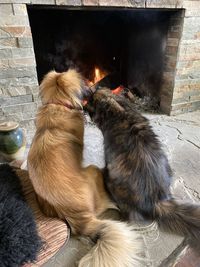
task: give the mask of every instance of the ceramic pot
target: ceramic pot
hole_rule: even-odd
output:
[[[24,157],[24,155],[26,144],[25,136],[23,130],[18,126],[20,125],[16,122],[3,122],[5,123],[0,123],[0,154],[2,158],[9,161],[16,160],[22,160]]]

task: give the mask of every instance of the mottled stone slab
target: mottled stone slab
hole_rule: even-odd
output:
[[[200,78],[200,60],[195,60],[191,61],[179,61],[177,65],[177,73],[176,71],[177,78],[188,79],[196,79]]]
[[[198,0],[188,1],[184,0],[184,8],[186,9],[185,16],[188,17],[200,17],[200,1]]]
[[[30,37],[32,36],[30,27],[28,26],[1,26],[0,29],[0,38],[11,37],[22,37],[27,36],[25,37]]]
[[[12,105],[3,107],[2,109],[6,114],[11,115],[16,114],[20,114],[28,112],[31,110],[33,111],[31,112],[36,112],[37,108],[37,104],[32,102],[31,103],[27,103],[19,105],[20,104],[16,105]]]
[[[200,100],[199,97],[200,99],[200,92],[197,90],[192,90],[194,91],[177,92],[174,93],[172,102],[173,104],[177,104],[183,102],[187,102],[196,101]],[[178,102],[181,98],[182,101]]]
[[[13,9],[14,15],[27,15],[27,13],[26,4],[13,4],[12,7],[13,5]]]
[[[29,20],[27,15],[12,15],[6,16],[8,15],[3,15],[1,16],[0,17],[0,23],[1,27],[10,26],[15,26],[13,25],[22,26],[28,26],[29,24]]]
[[[196,101],[194,102],[188,102],[176,104],[172,104],[171,109],[170,115],[177,115],[183,113],[187,113],[192,111],[199,110],[200,108],[200,101]]]
[[[146,7],[149,8],[157,8],[155,7],[160,8],[182,8],[183,6],[183,0],[147,0],[146,3]]]
[[[196,78],[198,79],[184,80],[175,80],[175,83],[176,91],[186,91],[195,90],[199,90],[200,86],[200,78]]]
[[[18,42],[16,38],[2,38],[4,39],[0,39],[0,49],[8,48],[17,47],[18,47]]]
[[[185,18],[184,21],[183,31],[182,36],[182,40],[193,40],[193,43],[198,42],[200,41],[200,17],[188,17],[190,18]]]
[[[3,16],[13,15],[13,9],[11,4],[2,4],[0,8],[0,17]]]
[[[11,114],[5,113],[3,110],[3,114],[0,118],[0,122],[8,121],[12,121],[21,122],[22,120],[22,114],[20,113],[16,113],[9,115]]]
[[[26,57],[28,58],[24,58],[8,59],[0,59],[0,69],[4,68],[5,69],[12,68],[10,67],[14,68],[19,67],[34,66],[36,65],[35,58],[36,57]]]
[[[14,86],[12,87],[5,88],[7,87],[5,87],[1,89],[2,91],[2,95],[5,96],[18,96],[22,95],[31,94],[32,92],[29,86]]]
[[[19,48],[24,48],[29,47],[29,48],[33,47],[33,41],[31,37],[18,37],[17,40],[18,40],[18,44]]]
[[[20,78],[16,77],[14,78],[0,79],[0,87],[18,86],[25,85],[31,86],[34,85],[38,85],[38,83],[37,76],[32,76],[34,77],[24,77]]]
[[[117,0],[119,1],[113,0],[99,0],[99,5],[102,6],[114,6],[121,7],[119,6],[124,7],[143,7],[144,9],[145,5],[145,1],[143,0]]]
[[[0,52],[0,58],[3,59],[9,59],[24,58],[28,57],[29,58],[34,56],[34,52],[33,48],[14,48],[10,49],[1,49]]]
[[[15,3],[13,4],[17,3],[22,4],[20,3],[24,4],[22,3],[28,4],[32,1],[30,0],[0,0],[0,4],[3,3]]]
[[[12,78],[16,77],[20,78],[21,77],[30,77],[38,75],[36,73],[36,68],[33,66],[29,66],[27,67],[10,68],[6,69],[1,69],[0,75],[0,79]]]
[[[76,6],[81,6],[82,4],[81,0],[55,0],[57,5],[61,5]]]
[[[33,102],[33,98],[32,95],[21,95],[21,96],[5,97],[1,97],[0,99],[0,103],[1,107],[3,107],[11,105],[15,105],[27,103]]]
[[[85,6],[98,6],[99,2],[99,0],[82,0],[82,4]]]
[[[56,1],[54,0],[31,0],[31,4],[41,4],[45,5],[46,4],[51,5],[55,4]]]
[[[200,60],[200,43],[196,42],[196,43],[192,45],[182,44],[180,45],[179,52],[179,60],[183,60],[184,61],[186,60],[191,61],[196,60]]]

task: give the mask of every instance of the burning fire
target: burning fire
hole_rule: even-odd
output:
[[[93,80],[87,81],[88,85],[91,86],[95,85],[97,83],[101,80],[106,76],[109,74],[104,71],[100,70],[100,68],[96,67],[94,69],[94,74],[93,78],[94,76]],[[124,86],[122,85],[118,86],[117,88],[113,89],[112,88],[112,93],[117,95],[121,93],[124,89]]]
[[[94,79],[94,83],[96,83],[105,77],[107,74],[99,69],[100,68],[95,67],[94,73],[95,73]]]
[[[96,67],[94,69],[94,74],[93,78],[94,76],[93,80],[92,80],[88,82],[89,86],[91,86],[95,84],[105,77],[107,74],[105,71],[100,70],[100,68]]]

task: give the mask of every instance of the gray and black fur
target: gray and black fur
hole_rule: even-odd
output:
[[[170,189],[170,185],[172,173],[168,160],[161,147],[161,144],[151,127],[148,120],[135,110],[128,101],[123,97],[113,95],[110,91],[105,89],[96,92],[88,103],[86,107],[92,119],[102,131],[104,137],[106,166],[105,185],[112,198],[117,204],[126,217],[130,218],[134,215],[138,214],[144,218],[149,219],[156,220],[160,226],[173,232],[181,234],[187,237],[190,244],[199,250],[200,246],[200,206],[191,204],[180,203],[171,196]]]

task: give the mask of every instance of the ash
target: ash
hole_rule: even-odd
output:
[[[125,88],[125,89],[126,90],[122,91],[121,96],[123,96],[127,98],[127,101],[131,102],[133,108],[142,113],[142,112],[159,113],[159,106],[158,99],[155,97],[150,96],[146,96],[142,97],[142,98],[138,96],[129,90],[130,89]]]
[[[146,111],[153,113],[158,113],[159,111],[159,106],[156,98],[151,98],[153,97],[146,96],[142,98],[138,97],[139,96],[134,95],[134,101],[132,100],[128,100],[131,101],[135,109],[136,109],[141,112],[148,112]]]

